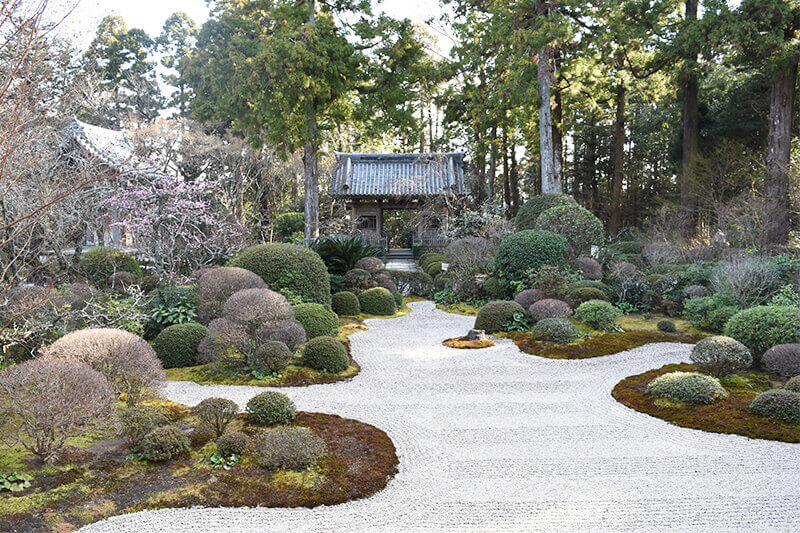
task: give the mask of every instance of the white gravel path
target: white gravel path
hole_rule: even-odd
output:
[[[351,336],[353,351],[363,370],[350,382],[284,390],[302,410],[328,412],[365,421],[386,431],[397,445],[401,470],[383,491],[365,500],[316,509],[202,508],[149,511],[115,517],[83,528],[88,532],[349,531],[529,531],[533,530],[604,531],[800,531],[800,445],[763,441],[680,428],[626,408],[611,398],[610,391],[621,378],[669,363],[688,360],[689,345],[655,344],[607,357],[575,361],[549,360],[521,353],[510,341],[489,349],[469,351],[442,347],[441,340],[466,333],[474,319],[440,312],[429,301],[411,304],[413,312],[403,318],[368,320],[369,330]],[[203,386],[185,382],[170,382],[167,397],[191,405],[211,396],[225,396],[243,405],[263,387]]]

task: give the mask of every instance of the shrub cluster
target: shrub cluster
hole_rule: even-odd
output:
[[[722,294],[731,302],[744,308],[763,304],[781,287],[782,281],[778,265],[768,258],[754,257],[739,257],[720,263],[715,269],[711,278],[711,284],[714,292]]]
[[[292,354],[287,346],[284,342],[275,340],[264,340],[252,353],[249,363],[252,368],[266,374],[276,374],[282,372],[287,366],[291,360]]]
[[[545,298],[544,294],[541,290],[537,289],[527,289],[520,292],[514,299],[521,307],[527,311],[528,308],[536,302]]]
[[[212,320],[222,316],[222,308],[224,304],[232,295],[241,290],[267,288],[266,283],[256,274],[243,268],[229,267],[221,267],[208,270],[198,278],[197,301],[197,308],[198,322],[206,325]]]
[[[382,287],[375,287],[362,292],[358,296],[361,312],[368,314],[383,316],[392,316],[396,311],[396,303],[391,292]]]
[[[338,335],[339,321],[337,314],[327,307],[323,305],[314,303],[303,303],[294,306],[295,318],[303,327],[306,333],[306,338],[309,339],[325,335]]]
[[[715,336],[703,339],[694,346],[690,358],[693,363],[700,369],[717,377],[721,377],[750,367],[753,362],[752,355],[747,347],[734,339],[724,336]]]
[[[570,306],[566,302],[555,299],[543,299],[536,302],[528,308],[528,314],[534,322],[547,318],[568,318],[572,316],[573,312]]]
[[[590,287],[583,287],[571,290],[567,295],[566,300],[573,308],[577,308],[582,304],[591,300],[596,300],[607,301],[608,299],[606,293],[599,289]]]
[[[316,370],[334,373],[344,372],[349,366],[349,358],[346,349],[343,344],[333,337],[327,336],[320,336],[308,341],[303,348],[302,357],[301,361],[303,365]]]
[[[251,443],[250,450],[256,462],[263,468],[270,469],[302,470],[314,466],[327,452],[324,441],[306,427],[281,427],[260,433]]]
[[[800,423],[800,393],[780,389],[776,390],[770,390],[762,393],[753,400],[750,406],[750,410],[756,415],[775,419],[785,422],[795,424]]]
[[[238,405],[234,402],[228,399],[222,398],[208,398],[203,400],[196,406],[192,410],[193,415],[197,417],[200,429],[213,432],[218,439],[224,433],[226,428],[235,418],[238,412]]]
[[[750,349],[756,361],[760,361],[762,355],[771,347],[779,344],[800,343],[800,309],[786,306],[759,306],[740,311],[731,318],[725,326],[724,331],[726,335],[739,341]]]
[[[395,282],[399,292],[403,295],[408,296],[412,295],[426,297],[430,295],[433,288],[433,278],[425,273],[421,272],[390,271],[391,276]]]
[[[518,231],[529,229],[533,229],[536,222],[540,215],[545,211],[551,208],[559,206],[572,206],[577,205],[573,197],[565,194],[550,193],[535,196],[528,200],[520,207],[516,216],[516,226]]]
[[[363,290],[376,286],[376,284],[372,283],[372,276],[368,271],[361,269],[355,268],[346,272],[345,277],[345,286],[358,293]]]
[[[247,406],[247,411],[252,422],[259,425],[268,426],[291,423],[297,417],[297,411],[294,403],[284,394],[272,391],[266,391],[255,396],[248,401]]]
[[[725,328],[725,324],[737,313],[742,309],[731,304],[722,295],[714,295],[709,297],[705,297],[691,298],[684,301],[684,315],[690,322],[694,326],[703,329],[716,332],[721,332]]]
[[[607,301],[601,300],[589,300],[579,305],[574,314],[576,319],[595,329],[609,331],[613,329],[618,318],[622,315],[619,309]]]
[[[564,238],[548,231],[538,230],[525,230],[511,235],[503,240],[499,248],[495,261],[495,270],[511,280],[523,280],[529,270],[537,270],[543,265],[549,265],[560,266],[564,264],[567,252],[567,244]]]
[[[586,209],[577,205],[562,205],[549,208],[540,214],[535,223],[535,229],[548,231],[562,236],[576,253],[589,253],[593,245],[598,246],[602,245],[605,240],[605,231],[602,223],[596,216]]]
[[[343,291],[332,294],[332,309],[337,315],[344,316],[355,316],[361,313],[359,299],[355,293],[347,291]]]
[[[137,405],[123,410],[120,416],[121,427],[122,429],[121,434],[126,441],[133,447],[138,448],[145,436],[155,429],[167,424],[167,418],[161,410],[156,407],[144,405]]]
[[[191,448],[189,439],[179,428],[169,425],[159,427],[148,433],[142,440],[139,447],[140,452],[143,458],[149,461],[156,462],[165,461],[189,452]]]
[[[480,237],[467,237],[454,240],[448,245],[444,252],[445,258],[445,262],[449,263],[450,268],[463,269],[475,272],[481,271],[488,272],[492,270],[492,266],[494,256],[497,250],[497,246],[488,239]]]
[[[569,320],[561,318],[546,318],[536,322],[532,329],[532,333],[533,339],[561,344],[566,344],[574,341],[580,337],[577,329]]]
[[[650,382],[646,389],[646,393],[652,397],[665,398],[677,402],[683,402],[691,405],[710,404],[729,395],[716,378],[704,374],[689,372],[671,372],[657,377]]]
[[[377,285],[378,287],[382,287],[388,290],[393,294],[398,293],[398,288],[390,276],[390,275],[384,272],[382,272],[377,274],[373,275],[373,280]]]
[[[152,347],[158,357],[161,361],[164,368],[172,368],[193,366],[197,364],[197,354],[198,346],[207,333],[207,328],[199,323],[189,323],[172,325],[161,331],[153,343]]]
[[[764,369],[771,373],[786,377],[791,377],[800,375],[800,344],[794,343],[790,344],[782,344],[774,346],[767,350],[762,357],[762,365]]]
[[[142,271],[137,261],[131,256],[123,252],[109,248],[95,248],[82,253],[80,260],[80,267],[81,273],[95,285],[99,287],[105,285],[110,276],[118,272],[126,272],[132,275],[136,281],[142,277]]]
[[[229,457],[234,454],[240,456],[246,453],[250,444],[250,438],[244,433],[240,431],[233,431],[221,435],[216,441],[217,450],[224,457]]]
[[[658,330],[665,333],[675,333],[677,330],[675,322],[671,320],[667,319],[662,319],[658,321],[657,326]]]
[[[524,314],[525,310],[517,303],[513,301],[494,301],[486,304],[480,308],[475,321],[474,328],[479,330],[483,330],[489,333],[496,333],[504,330],[506,324],[514,319],[514,314]]]

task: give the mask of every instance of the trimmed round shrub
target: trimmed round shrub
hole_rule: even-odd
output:
[[[528,313],[532,319],[532,320],[537,321],[547,318],[568,318],[572,316],[573,312],[569,304],[563,301],[555,299],[544,299],[536,302],[528,308]]]
[[[682,292],[682,296],[687,299],[694,298],[702,297],[706,297],[710,295],[709,289],[704,286],[700,285],[691,285],[684,288]]]
[[[269,321],[264,323],[256,330],[255,337],[257,341],[262,343],[268,341],[279,341],[285,344],[292,353],[302,344],[306,341],[305,331],[302,325],[293,320],[280,320],[278,321]]]
[[[156,407],[144,405],[139,405],[123,409],[120,414],[121,432],[121,436],[134,448],[139,447],[145,436],[155,429],[167,424],[168,420],[162,411]]]
[[[800,375],[800,344],[793,343],[791,344],[783,344],[774,346],[765,352],[761,361],[765,371],[785,377],[791,377]]]
[[[524,230],[506,237],[502,242],[495,258],[495,267],[497,271],[503,274],[510,280],[523,280],[530,269],[536,270],[543,265],[560,266],[564,264],[567,252],[567,242],[562,236],[543,230]]]
[[[273,222],[273,229],[276,240],[284,242],[291,242],[293,235],[304,232],[305,224],[304,213],[300,212],[288,212],[277,216]]]
[[[381,273],[374,275],[373,280],[377,285],[378,287],[382,287],[387,289],[393,294],[398,292],[397,286],[388,274],[384,273]]]
[[[211,320],[221,317],[223,305],[233,294],[245,289],[258,289],[267,287],[266,283],[256,274],[246,269],[233,267],[220,267],[205,271],[198,279],[197,290],[197,306],[198,322],[207,325]]]
[[[384,270],[385,268],[385,264],[380,258],[376,257],[367,256],[360,259],[355,263],[354,267],[357,269],[361,269],[366,271],[371,274],[375,274]]]
[[[168,460],[190,451],[190,442],[188,437],[177,427],[170,425],[156,428],[150,432],[143,438],[139,447],[142,457],[148,461],[157,462]]]
[[[307,427],[280,427],[272,430],[263,432],[253,439],[249,448],[254,459],[262,467],[268,469],[304,470],[313,466],[327,453],[324,441]]]
[[[424,267],[424,272],[432,277],[436,276],[443,271],[443,263],[440,261],[433,261],[435,262],[430,262]]]
[[[286,344],[282,341],[266,340],[258,346],[252,354],[249,360],[250,366],[259,371],[269,374],[276,374],[284,371],[292,358],[292,354]]]
[[[198,346],[207,333],[207,328],[199,323],[191,323],[176,324],[168,327],[161,331],[154,341],[152,346],[156,354],[161,361],[164,368],[177,368],[197,365],[197,356]]]
[[[533,339],[537,340],[551,342],[561,344],[566,344],[575,341],[580,336],[576,327],[569,320],[561,318],[546,318],[538,321],[533,327],[532,330]]]
[[[603,292],[609,299],[613,292],[613,291],[608,285],[601,281],[585,280],[580,280],[569,284],[569,289],[570,291],[581,288],[594,288],[599,290]]]
[[[250,444],[251,440],[248,435],[240,431],[233,431],[221,435],[216,441],[217,450],[224,457],[229,457],[232,455],[236,455],[241,456],[245,454]]]
[[[394,291],[393,296],[395,300],[395,303],[398,310],[403,307],[404,303],[404,299],[403,295],[399,292],[395,292]]]
[[[392,316],[396,311],[396,304],[391,292],[382,287],[375,287],[362,292],[358,296],[361,312],[368,314],[383,316]]]
[[[488,277],[483,283],[481,289],[485,294],[492,298],[501,299],[506,298],[510,291],[508,284],[502,279],[495,277]]]
[[[579,305],[574,314],[574,318],[595,329],[607,331],[611,330],[616,323],[616,320],[622,316],[620,310],[609,302],[602,300],[589,300]]]
[[[273,391],[266,391],[255,396],[248,401],[247,406],[247,411],[249,414],[249,418],[253,423],[264,426],[270,426],[280,424],[288,424],[294,421],[297,415],[297,411],[294,403],[284,394]]]
[[[272,290],[278,291],[289,299],[330,305],[331,294],[327,268],[318,254],[309,248],[297,245],[276,243],[257,245],[244,250],[233,261],[231,266],[244,268],[258,274]]]
[[[562,236],[577,254],[590,252],[593,245],[601,246],[605,239],[605,232],[602,222],[588,210],[578,205],[564,205],[549,208],[540,214],[535,223],[535,229],[548,231]]]
[[[371,274],[365,270],[356,268],[350,270],[345,273],[345,286],[359,291],[368,288],[371,280]]]
[[[222,435],[230,422],[234,420],[239,410],[238,405],[231,400],[223,398],[211,398],[204,399],[192,409],[192,414],[197,417],[202,430],[213,432],[217,438]]]
[[[441,263],[445,261],[445,256],[443,253],[435,252],[433,253],[423,254],[420,258],[418,262],[424,272],[430,264],[435,263]]]
[[[800,394],[787,390],[776,389],[763,392],[754,399],[750,405],[751,412],[756,415],[774,419],[793,424],[800,423]]]
[[[433,285],[433,279],[423,272],[419,272],[391,271],[391,275],[393,279],[398,287],[398,291],[403,295],[408,296],[413,295],[426,297],[430,295]]]
[[[345,371],[349,366],[349,358],[345,346],[335,338],[328,336],[320,336],[308,341],[303,348],[301,361],[303,365],[318,371],[337,373]]]
[[[662,319],[658,321],[657,326],[658,330],[665,333],[675,333],[677,330],[675,322],[671,320],[667,319]]]
[[[575,259],[575,266],[579,269],[586,280],[597,281],[601,280],[603,276],[602,267],[598,261],[590,257],[579,257]]]
[[[585,302],[592,300],[600,300],[607,301],[608,299],[606,293],[598,289],[590,287],[582,287],[570,291],[566,298],[567,302],[574,308],[576,308]]]
[[[784,389],[793,392],[800,393],[800,374],[788,380],[784,385]]]
[[[121,251],[110,248],[96,248],[83,252],[80,259],[80,269],[82,274],[96,286],[100,287],[104,285],[110,276],[117,272],[127,272],[133,275],[138,281],[142,276],[142,271],[137,261],[131,256]]]
[[[647,385],[646,393],[652,397],[665,398],[677,402],[681,402],[692,405],[709,404],[720,399],[726,398],[728,394],[717,379],[711,376],[694,372],[671,372],[657,377]]]
[[[545,297],[544,293],[538,289],[527,289],[520,292],[514,299],[522,308],[526,310],[532,305],[538,301],[544,299]]]
[[[565,194],[553,193],[547,193],[534,196],[523,204],[519,209],[516,218],[516,226],[518,231],[529,229],[533,229],[538,217],[545,211],[551,208],[559,206],[575,206],[577,204],[573,197]]]
[[[282,294],[265,288],[259,289],[244,289],[233,294],[223,305],[223,318],[243,325],[252,326],[265,322],[272,321],[295,320],[295,313],[291,304]]]
[[[347,291],[343,291],[334,294],[332,297],[332,308],[337,315],[344,316],[355,316],[361,313],[360,305],[358,297],[355,293]]]
[[[332,294],[346,290],[346,282],[344,276],[335,274],[329,274],[329,280]]]
[[[514,315],[519,313],[524,314],[524,309],[521,305],[514,301],[494,301],[486,304],[480,308],[475,321],[474,329],[483,330],[489,333],[494,333],[504,331],[506,324],[514,319]]]
[[[698,368],[717,377],[721,377],[751,367],[753,360],[750,350],[746,346],[732,338],[724,336],[716,336],[703,339],[693,347],[690,359]]]
[[[294,306],[295,320],[302,325],[306,333],[306,338],[309,339],[325,335],[338,335],[339,321],[337,314],[327,307],[320,304],[312,303],[302,303]]]
[[[760,362],[762,356],[770,347],[781,344],[800,343],[800,308],[786,306],[759,306],[739,311],[726,324],[724,330],[725,335],[734,338],[750,349],[756,361]]]

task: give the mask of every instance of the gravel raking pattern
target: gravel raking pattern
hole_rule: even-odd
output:
[[[398,449],[401,470],[383,491],[368,499],[312,509],[224,508],[163,509],[119,516],[85,527],[85,531],[109,532],[330,531],[628,531],[800,531],[800,445],[758,440],[680,428],[625,407],[611,398],[611,390],[622,378],[667,364],[689,360],[690,345],[653,344],[607,357],[585,360],[549,360],[521,353],[512,342],[501,340],[495,347],[478,350],[458,350],[441,346],[442,340],[465,334],[475,319],[438,311],[430,301],[410,304],[414,312],[401,318],[368,320],[369,330],[351,336],[353,353],[363,369],[349,382],[284,389],[301,410],[332,413],[373,424],[388,433]],[[193,406],[206,397],[223,396],[241,405],[264,388],[232,386],[203,386],[186,382],[170,382],[165,391],[170,399]]]

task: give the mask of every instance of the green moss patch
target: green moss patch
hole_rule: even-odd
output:
[[[453,304],[437,304],[437,308],[441,310],[449,313],[461,315],[466,316],[477,316],[478,312],[480,308],[464,302],[460,302]]]

